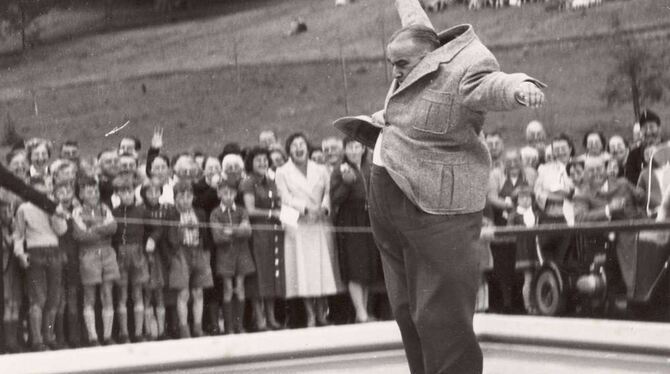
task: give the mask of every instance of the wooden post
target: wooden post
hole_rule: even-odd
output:
[[[19,5],[21,18],[21,33],[22,47],[22,51],[25,51],[27,47],[26,34],[26,19],[24,6],[24,2],[20,1]]]
[[[238,98],[240,97],[242,88],[241,87],[241,76],[238,58],[238,41],[237,36],[235,36],[233,42],[233,52],[235,71],[236,76],[237,94]]]
[[[348,83],[346,71],[346,63],[345,58],[343,52],[343,48],[341,36],[338,38],[339,50],[339,54],[341,65],[341,69],[343,81],[344,93],[344,97],[345,115],[349,115]]]
[[[384,74],[385,83],[388,85],[389,83],[389,75],[387,58],[386,51],[386,44],[385,21],[385,14],[383,8],[382,8],[380,16],[381,20],[381,46],[383,58]]]

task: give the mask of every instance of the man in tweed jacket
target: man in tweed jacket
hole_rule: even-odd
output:
[[[386,50],[395,77],[387,96],[384,110],[372,115],[378,130],[352,128],[348,133],[374,148],[369,201],[372,229],[381,252],[387,288],[395,318],[400,328],[411,373],[482,373],[482,356],[472,325],[478,281],[477,252],[473,246],[480,234],[491,159],[480,136],[486,110],[509,110],[523,106],[536,107],[543,103],[542,83],[524,74],[507,74],[500,72],[496,59],[477,37],[470,25],[460,25],[437,34],[417,0],[395,0],[403,27],[392,36]]]

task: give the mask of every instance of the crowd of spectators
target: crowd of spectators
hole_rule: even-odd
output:
[[[124,136],[116,148],[102,149],[96,157],[81,156],[77,141],[67,141],[56,147],[46,139],[31,139],[15,146],[6,156],[7,168],[35,189],[49,195],[59,206],[55,215],[48,214],[6,190],[0,190],[3,311],[2,330],[4,352],[101,345],[359,322],[390,318],[378,251],[370,232],[366,196],[370,166],[370,151],[354,139],[326,138],[318,148],[302,133],[290,134],[282,146],[274,131],[261,131],[256,145],[226,144],[220,153],[180,152],[168,156],[161,129],[155,130],[146,154],[139,139]],[[665,165],[649,163],[649,157],[661,142],[661,120],[654,112],[644,110],[629,142],[624,135],[587,131],[582,141],[585,152],[577,156],[573,138],[563,133],[549,138],[541,122],[533,121],[526,126],[524,146],[507,148],[501,133],[482,134],[493,161],[485,212],[485,224],[533,226],[544,223],[569,223],[643,217],[654,213],[670,180],[665,175]],[[482,278],[484,300],[478,300],[479,311],[536,313],[529,287],[538,261],[535,243],[495,243],[491,245],[486,276]],[[571,238],[565,235],[543,235],[538,241],[544,256],[560,264],[566,259]]]
[[[660,117],[651,110],[644,110],[632,130],[630,140],[623,134],[612,134],[608,139],[601,131],[588,130],[582,138],[583,154],[577,154],[574,139],[562,132],[550,138],[540,122],[532,121],[526,126],[525,143],[521,148],[505,147],[503,138],[497,133],[484,134],[494,165],[490,176],[485,216],[491,226],[519,225],[530,227],[540,224],[572,224],[581,222],[632,219],[654,216],[670,180],[665,172],[668,165],[664,162],[649,162],[651,155],[662,142]],[[567,261],[575,237],[563,234],[540,235],[537,243],[526,244],[492,243],[491,248],[493,266],[488,278],[491,304],[483,308],[495,311],[537,313],[530,291],[533,271],[538,265],[537,247],[545,260],[550,260],[559,265]]]
[[[0,191],[3,311],[2,348],[5,352],[33,351],[145,341],[371,321],[390,318],[378,252],[370,232],[366,198],[369,159],[367,150],[353,139],[327,138],[316,148],[303,133],[290,134],[282,146],[274,131],[262,131],[257,144],[245,148],[236,143],[226,143],[221,153],[181,152],[168,156],[161,129],[156,129],[145,154],[140,139],[124,136],[116,148],[102,149],[96,157],[83,156],[76,141],[67,141],[57,146],[44,139],[31,139],[13,147],[6,157],[6,167],[36,190],[46,194],[59,205],[52,216],[6,190]]]

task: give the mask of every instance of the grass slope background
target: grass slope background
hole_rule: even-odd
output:
[[[173,151],[197,147],[216,154],[226,141],[254,142],[260,128],[273,127],[283,136],[294,130],[303,130],[315,140],[336,132],[329,127],[332,120],[345,114],[346,99],[351,114],[368,113],[381,108],[387,88],[381,41],[400,25],[389,0],[361,0],[350,6],[334,9],[332,0],[278,1],[237,13],[150,27],[103,33],[38,47],[21,56],[9,55],[0,58],[0,124],[10,115],[22,136],[47,136],[55,140],[78,139],[86,152],[95,152],[105,146],[115,145],[122,134],[135,134],[148,141],[154,125],[164,126],[167,145]],[[493,49],[505,72],[525,71],[548,84],[548,105],[542,109],[489,114],[487,130],[499,129],[511,144],[520,144],[525,123],[538,118],[554,133],[564,131],[579,139],[585,130],[595,126],[609,133],[630,134],[631,108],[607,108],[599,97],[607,74],[614,63],[609,54],[611,46],[605,38],[575,43],[534,43],[522,48],[503,47],[533,40],[557,41],[572,37],[611,32],[615,17],[625,30],[664,24],[670,21],[670,0],[630,0],[608,2],[584,12],[547,13],[541,5],[473,12],[460,7],[430,17],[439,29],[460,23],[472,23],[480,37]],[[307,20],[309,32],[296,37],[284,36],[289,21],[298,14]],[[340,40],[347,62],[349,96],[345,99],[341,67],[338,58]],[[132,124],[116,137],[104,138],[103,133],[129,119]],[[666,122],[670,121],[670,111],[664,103],[654,106]],[[232,65],[235,39],[238,47],[239,73]],[[668,38],[653,43],[658,48],[668,48]],[[385,32],[381,33],[382,17]]]

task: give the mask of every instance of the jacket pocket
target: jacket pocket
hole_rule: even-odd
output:
[[[427,89],[423,93],[419,99],[416,107],[416,120],[413,125],[413,128],[419,131],[434,134],[444,134],[450,129],[452,122],[452,115],[454,95],[451,93]]]
[[[417,180],[418,184],[416,187],[419,203],[419,205],[432,211],[452,210],[454,190],[456,183],[454,172],[455,165],[423,160],[423,165],[417,172],[421,175]]]

